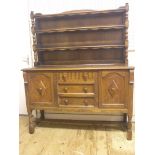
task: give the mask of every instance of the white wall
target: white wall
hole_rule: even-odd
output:
[[[133,67],[135,62],[134,41],[134,24],[135,18],[134,13],[135,15],[134,5],[134,1],[132,0],[107,0],[80,0],[76,1],[70,0],[36,0],[28,0],[28,4],[27,9],[23,15],[21,20],[26,19],[26,20],[22,26],[23,30],[24,30],[23,34],[23,38],[24,36],[26,40],[29,40],[28,35],[29,37],[29,33],[28,28],[30,20],[29,17],[26,16],[29,15],[30,11],[34,11],[36,13],[41,13],[45,14],[52,13],[59,13],[65,11],[74,10],[87,9],[98,10],[109,9],[113,9],[126,5],[124,4],[128,2],[129,4],[129,65],[133,65]],[[23,80],[22,75],[20,75],[20,98],[19,113],[22,114],[27,114],[25,103],[25,98]],[[24,45],[24,47],[25,51],[22,51],[21,60],[21,68],[29,66],[24,62],[23,61],[24,58],[25,60],[28,54],[30,58],[31,53],[31,49],[29,44],[28,43]],[[30,66],[32,65],[30,61],[29,67]]]
[[[30,50],[29,41],[29,34],[28,19],[27,12],[28,14],[28,9],[27,1],[15,0],[12,1],[8,0],[2,0],[0,3],[0,100],[1,100],[0,104],[1,108],[0,113],[0,121],[1,125],[0,130],[0,138],[1,136],[0,145],[2,146],[0,150],[0,154],[18,154],[19,140],[18,141],[19,131],[18,133],[19,128],[18,123],[19,125],[19,94],[22,95],[23,91],[20,94],[19,89],[20,85],[24,84],[20,82],[21,76],[21,72],[20,70],[22,66],[22,57],[26,54],[28,54]],[[20,102],[24,108],[25,103]]]
[[[18,35],[17,35],[19,43],[17,49],[18,47],[19,51],[17,51],[20,58],[19,65],[20,65],[20,69],[30,67],[32,66],[32,58],[31,54],[32,54],[31,48],[31,44],[30,35],[31,34],[30,27],[30,19],[29,12],[28,7],[29,9],[28,0],[22,2],[22,10],[19,14],[19,20],[18,18],[19,27],[17,27]],[[22,71],[19,70],[19,94],[20,92],[19,101],[19,113],[22,114],[27,114],[25,98],[24,84]]]

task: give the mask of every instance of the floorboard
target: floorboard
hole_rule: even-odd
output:
[[[126,132],[123,130],[121,125],[117,125],[114,127],[108,127],[103,124],[90,126],[85,125],[77,126],[69,124],[63,125],[65,124],[49,124],[37,126],[34,134],[28,134],[28,116],[19,116],[19,135],[20,139],[19,144],[19,149],[20,155],[134,155],[134,128],[133,131],[133,140],[129,141],[126,138]]]

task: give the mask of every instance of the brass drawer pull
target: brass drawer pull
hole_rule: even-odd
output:
[[[88,106],[88,100],[85,99],[84,102],[85,106]]]
[[[68,90],[68,88],[66,86],[64,89],[64,92],[67,92]]]
[[[68,103],[68,99],[65,99],[64,102],[67,106]]]
[[[83,90],[86,94],[88,92],[88,88],[86,87],[84,87]]]

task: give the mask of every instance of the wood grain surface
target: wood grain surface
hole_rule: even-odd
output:
[[[20,116],[19,119],[19,146],[19,155],[31,155],[29,154],[37,155],[134,155],[134,130],[133,133],[133,138],[130,142],[124,138],[126,133],[122,130],[122,126],[116,125],[112,127],[104,126],[104,124],[100,125],[77,125],[79,126],[60,124],[43,124],[36,128],[35,134],[29,134],[27,130],[28,130],[28,116]],[[51,127],[44,127],[46,126],[53,126]]]

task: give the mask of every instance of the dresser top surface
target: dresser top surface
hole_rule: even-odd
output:
[[[37,67],[25,68],[21,70],[24,71],[50,71],[65,70],[106,70],[117,69],[121,70],[126,69],[134,69],[134,67],[133,66],[121,65],[116,66],[118,65],[53,65],[48,67],[47,66],[45,67]]]

